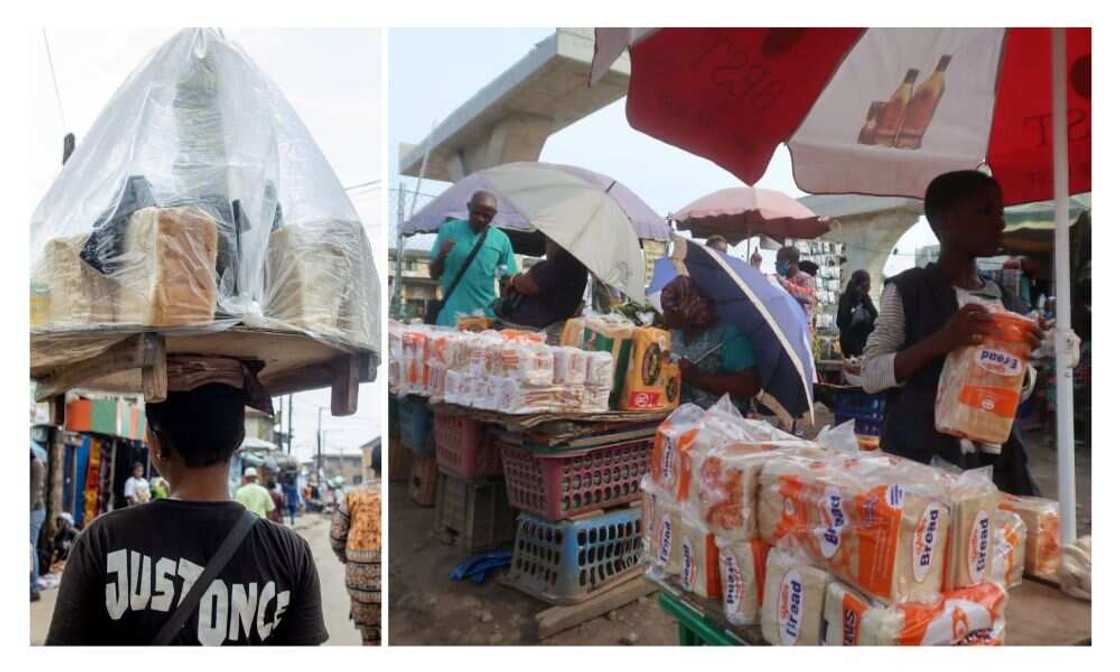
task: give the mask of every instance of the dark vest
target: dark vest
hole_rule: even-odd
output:
[[[940,356],[891,392],[888,398],[881,446],[884,451],[928,464],[935,455],[966,470],[992,464],[996,484],[1004,491],[1025,495],[1038,494],[1027,469],[1026,456],[1016,429],[998,457],[981,452],[962,454],[958,438],[936,432],[934,416],[937,389],[945,358]],[[933,263],[923,268],[910,269],[886,281],[895,285],[902,300],[905,317],[905,341],[900,351],[910,347],[935,333],[947,323],[959,308],[955,290],[949,281]]]

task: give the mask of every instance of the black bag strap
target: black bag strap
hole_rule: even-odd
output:
[[[442,300],[442,304],[445,305],[458,286],[463,276],[470,266],[489,234],[489,226],[484,232],[480,234],[477,241],[455,277],[449,287]]]
[[[240,518],[234,525],[196,582],[192,585],[191,589],[159,631],[152,645],[167,646],[175,638],[199,603],[212,582],[227,565],[243,542],[253,526],[259,519],[257,515],[245,509]]]

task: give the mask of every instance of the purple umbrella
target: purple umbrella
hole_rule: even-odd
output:
[[[530,233],[536,231],[526,217],[517,211],[487,177],[488,170],[484,169],[467,176],[454,184],[402,225],[401,233],[406,236],[421,233],[435,233],[448,218],[466,219],[467,215],[466,205],[474,191],[485,190],[494,193],[498,201],[498,210],[492,224],[501,229],[513,232]],[[562,171],[598,186],[614,200],[628,217],[638,238],[667,241],[671,238],[671,230],[664,217],[659,216],[639,197],[624,185],[609,177],[579,167],[541,162],[519,162],[505,165],[504,170],[514,166],[523,166],[527,169],[545,168]]]

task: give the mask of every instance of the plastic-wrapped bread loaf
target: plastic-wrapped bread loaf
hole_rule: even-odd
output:
[[[1000,502],[1000,492],[985,475],[967,472],[953,478],[949,489],[950,499],[949,539],[946,554],[946,571],[942,588],[947,591],[973,586],[990,580],[992,576],[993,553],[996,547],[996,516]]]
[[[37,268],[33,271],[33,288],[37,285],[44,296],[38,299],[44,303],[36,309],[37,296],[32,295],[32,328],[50,325],[51,327],[88,326],[113,322],[114,282],[91,267],[80,258],[80,253],[89,236],[82,235],[66,238],[56,238],[47,242]]]
[[[858,630],[858,642],[862,645],[912,646],[959,645],[1001,645],[1005,643],[1006,631],[1005,613],[1007,598],[1006,591],[996,583],[988,582],[971,587],[945,593],[927,602],[911,602],[885,606],[874,606],[864,614]]]
[[[828,573],[811,565],[806,559],[773,547],[768,554],[765,573],[765,584],[761,619],[762,633],[765,640],[773,645],[820,645],[823,609],[829,578]]]
[[[686,404],[673,411],[660,425],[655,436],[651,459],[650,472],[657,483],[675,496],[679,486],[682,468],[682,456],[688,453],[699,429],[700,423],[705,414],[705,410],[693,404]]]
[[[1009,589],[1021,584],[1025,568],[1027,529],[1021,517],[1014,512],[998,509],[995,515],[995,542],[992,565],[992,580]]]
[[[865,614],[872,608],[872,602],[858,591],[839,581],[834,581],[829,584],[823,611],[823,643],[832,646],[852,646],[860,644],[860,632]]]
[[[1054,580],[1058,579],[1061,562],[1060,523],[1059,505],[1056,501],[1035,497],[1015,496],[1004,493],[999,507],[1018,514],[1026,526],[1027,534],[1025,564],[1025,571],[1027,575]]]
[[[118,266],[111,276],[117,285],[118,299],[115,310],[116,322],[160,327],[207,324],[213,321],[217,302],[216,266],[218,247],[218,231],[215,219],[196,207],[139,209],[130,216],[123,241],[121,254],[115,260]]]
[[[1019,402],[1022,384],[1027,367],[1030,348],[1025,338],[1033,322],[1027,318],[1004,311],[994,312],[991,330],[980,345],[958,349],[947,356],[939,382],[935,408],[935,424],[939,432],[992,444],[1003,444],[1008,440]]]
[[[760,622],[760,611],[762,606],[765,581],[765,570],[769,546],[762,541],[757,539],[750,541],[735,541],[717,537],[716,544],[719,551],[720,581],[724,614],[730,623],[741,626],[756,625]]]
[[[873,598],[889,602],[928,599],[941,589],[949,512],[939,485],[923,483],[928,466],[910,473],[905,465],[862,457],[831,456],[819,459],[795,455],[779,455],[766,462],[759,477],[758,513],[760,536],[774,547],[796,549]]]
[[[613,385],[614,369],[614,359],[610,352],[586,352],[587,370],[585,376],[585,382],[588,386],[603,387],[609,388]]]
[[[677,576],[681,573],[682,563],[682,544],[681,521],[679,506],[675,499],[647,475],[642,480],[640,487],[642,494],[643,516],[647,537],[646,541],[650,563],[650,572],[656,576]]]
[[[668,385],[669,381],[664,370],[664,364],[668,363],[668,356],[670,349],[670,339],[668,331],[650,327],[633,329],[632,347],[624,379],[619,406],[621,410],[658,410],[671,408],[677,403],[675,399],[671,400]]]
[[[682,561],[680,577],[680,585],[686,590],[704,598],[719,599],[722,595],[720,586],[719,553],[714,536],[703,523],[693,518],[687,511],[681,514],[680,526],[682,541]]]
[[[562,385],[582,385],[586,383],[588,364],[588,353],[574,347],[562,346],[551,349],[554,359],[554,383]]]

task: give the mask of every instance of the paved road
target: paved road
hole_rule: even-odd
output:
[[[349,620],[349,597],[344,586],[344,567],[329,548],[329,517],[317,514],[310,514],[297,519],[295,530],[309,542],[319,573],[325,623],[330,637],[326,645],[361,645],[360,635]],[[30,640],[33,645],[42,645],[48,632],[55,601],[57,589],[42,592],[42,600],[30,605]]]

